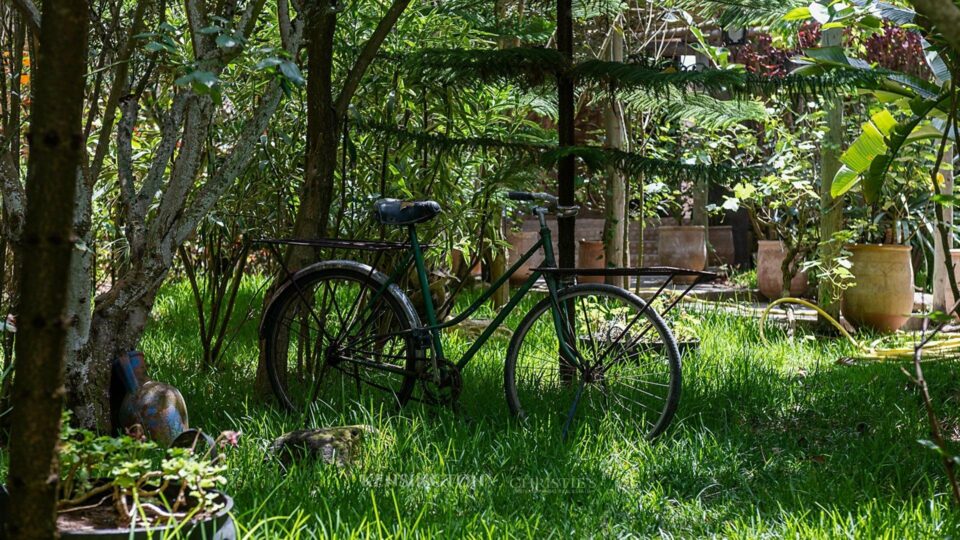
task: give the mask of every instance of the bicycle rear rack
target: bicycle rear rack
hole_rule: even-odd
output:
[[[694,278],[690,283],[682,283],[687,286],[659,314],[664,315],[670,311],[696,286],[717,279],[719,275],[713,272],[662,266],[640,268],[626,267],[604,268],[600,269],[574,268],[558,268],[538,267],[533,270],[546,274],[553,274],[562,277],[574,275],[579,276],[610,277],[643,277],[664,278],[654,293],[648,298],[647,302],[652,303],[678,278]]]
[[[371,251],[380,251],[405,250],[410,248],[410,244],[406,242],[371,240],[327,239],[260,239],[252,241],[255,244],[262,244],[270,246],[277,246],[284,245],[334,249]],[[427,244],[421,244],[422,249],[430,246]]]

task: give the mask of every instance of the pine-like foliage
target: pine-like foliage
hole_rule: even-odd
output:
[[[713,130],[727,129],[738,124],[751,121],[758,122],[766,121],[768,117],[766,109],[762,103],[752,100],[723,100],[701,93],[693,93],[672,89],[665,92],[653,93],[642,88],[620,93],[619,97],[624,106],[628,109],[650,114],[657,114],[669,120],[691,121],[703,128]]]
[[[664,93],[672,89],[713,93],[725,93],[735,98],[757,95],[771,95],[780,91],[805,97],[829,95],[864,87],[875,88],[884,77],[881,71],[853,70],[827,71],[815,74],[793,74],[783,77],[771,77],[735,69],[691,71],[657,67],[639,63],[626,63],[597,60],[588,60],[571,67],[556,49],[517,47],[505,49],[428,49],[410,54],[405,63],[410,75],[426,84],[466,84],[472,81],[486,84],[495,83],[514,83],[527,88],[538,86],[553,80],[556,75],[567,70],[581,84],[603,84],[619,89],[641,88],[653,93]]]
[[[391,138],[399,144],[414,144],[426,147],[437,153],[454,153],[478,149],[498,150],[533,160],[545,167],[553,166],[561,157],[575,155],[590,169],[598,172],[612,166],[633,178],[647,178],[658,177],[672,181],[704,181],[728,184],[742,178],[759,174],[759,169],[718,165],[687,164],[676,161],[647,157],[619,150],[590,145],[559,147],[555,141],[546,141],[533,135],[526,139],[521,133],[510,140],[487,137],[457,137],[444,134],[407,130],[380,124],[363,124],[357,128],[375,131]]]
[[[797,95],[806,97],[827,95],[868,87],[876,87],[884,77],[884,73],[861,70],[841,70],[814,74],[791,74],[784,77],[771,77],[734,69],[723,70],[681,71],[670,69],[664,70],[637,63],[623,63],[595,60],[588,60],[576,66],[573,73],[580,79],[606,83],[617,88],[641,88],[654,93],[668,92],[671,88],[686,90],[713,92],[726,92],[735,97],[758,95],[771,95],[782,90],[793,96]]]
[[[502,49],[426,49],[410,55],[407,59],[406,66],[412,76],[428,84],[448,84],[475,81],[487,84],[512,82],[528,87],[541,85],[567,68],[568,64],[564,56],[555,49],[524,47]]]

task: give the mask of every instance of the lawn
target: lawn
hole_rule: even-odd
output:
[[[495,341],[464,374],[465,386],[460,412],[414,406],[395,416],[356,410],[341,418],[317,419],[323,423],[370,423],[381,431],[366,443],[362,459],[350,469],[305,462],[285,475],[263,455],[271,439],[298,426],[297,421],[254,397],[252,383],[257,355],[256,320],[250,319],[236,332],[225,367],[209,375],[199,372],[199,347],[189,291],[182,282],[165,287],[143,346],[154,377],[178,385],[188,403],[192,424],[209,430],[236,429],[243,431],[240,446],[229,454],[229,492],[236,498],[236,520],[248,537],[508,537],[630,536],[647,537],[943,538],[960,529],[939,461],[916,441],[927,437],[919,393],[895,363],[837,364],[836,360],[852,353],[847,343],[804,335],[791,340],[773,331],[769,345],[762,342],[755,322],[711,311],[692,313],[702,345],[685,355],[683,394],[678,414],[667,434],[651,445],[632,434],[581,427],[576,436],[563,443],[558,430],[530,428],[510,418],[501,387],[506,340]],[[934,397],[954,438],[960,438],[958,371],[955,363],[942,362],[926,367]],[[258,305],[257,283],[250,280],[239,305]],[[464,348],[466,340],[453,334],[454,349]]]

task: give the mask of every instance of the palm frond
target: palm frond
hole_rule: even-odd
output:
[[[678,7],[695,12],[700,16],[713,20],[722,28],[779,27],[785,27],[791,23],[784,21],[784,16],[794,9],[808,6],[810,2],[802,0],[680,0]]]

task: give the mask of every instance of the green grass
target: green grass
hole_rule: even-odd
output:
[[[834,361],[852,352],[844,342],[802,336],[791,341],[774,331],[771,344],[761,344],[756,323],[717,313],[697,313],[702,348],[685,356],[683,393],[677,417],[665,436],[651,445],[628,433],[583,429],[569,442],[560,441],[559,430],[528,427],[510,418],[502,391],[502,364],[507,341],[495,341],[466,369],[461,413],[414,406],[392,416],[357,410],[339,421],[373,423],[381,433],[369,440],[359,464],[346,468],[306,462],[285,475],[264,458],[264,448],[275,437],[300,425],[254,397],[252,383],[257,355],[256,320],[244,323],[229,350],[227,366],[211,374],[201,373],[192,304],[185,284],[165,287],[142,345],[154,377],[179,386],[189,406],[191,424],[210,431],[241,429],[241,446],[229,454],[229,492],[236,498],[236,519],[247,537],[286,538],[393,536],[562,538],[590,536],[768,538],[941,538],[958,535],[960,518],[951,505],[943,471],[935,456],[915,441],[927,437],[919,393],[895,364],[838,365]],[[933,392],[951,436],[960,438],[958,368],[952,361],[927,366]],[[258,303],[251,281],[240,303]],[[455,351],[466,347],[465,339],[452,337]]]

